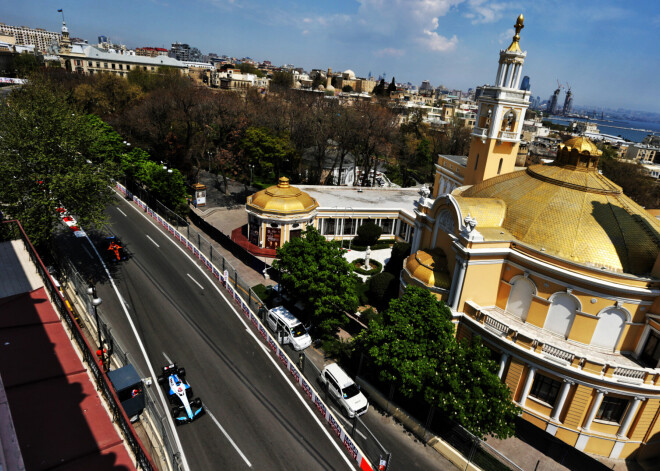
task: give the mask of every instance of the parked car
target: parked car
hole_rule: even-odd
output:
[[[348,376],[349,375],[334,362],[324,367],[320,377],[321,384],[324,385],[330,397],[338,403],[345,412],[347,416],[351,418],[365,414],[368,409],[368,400],[360,390],[360,387]]]
[[[302,350],[311,345],[311,338],[307,330],[298,319],[283,306],[279,306],[269,310],[266,315],[266,322],[270,329],[278,335],[278,340],[283,344],[291,344],[294,349],[298,351]]]

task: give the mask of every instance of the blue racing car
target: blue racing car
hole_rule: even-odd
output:
[[[171,364],[163,367],[162,373],[158,378],[158,382],[164,387],[171,405],[172,405],[172,414],[176,425],[179,425],[191,422],[204,414],[204,408],[200,398],[194,398],[192,389],[185,379],[185,368],[178,368],[176,364]]]

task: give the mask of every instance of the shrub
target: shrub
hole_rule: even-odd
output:
[[[373,246],[377,242],[380,237],[382,230],[379,226],[372,221],[368,221],[361,225],[357,230],[356,245],[365,246]]]
[[[402,242],[398,242],[394,244],[392,249],[391,256],[385,267],[385,271],[389,272],[395,275],[398,275],[403,267],[403,264],[407,256],[410,254],[411,246],[409,243]]]
[[[388,272],[382,272],[371,277],[369,281],[369,295],[370,303],[375,306],[380,310],[387,307],[391,299],[397,296],[398,292],[398,277]]]
[[[358,264],[364,264],[364,259],[358,259],[352,262],[352,264],[355,272],[364,275],[370,276],[381,272],[382,268],[382,264],[376,260],[370,260],[370,265],[375,265],[375,268],[369,269],[357,267]]]

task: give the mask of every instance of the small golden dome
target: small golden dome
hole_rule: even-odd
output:
[[[589,139],[586,137],[580,136],[578,137],[574,137],[559,145],[561,149],[565,148],[569,151],[576,149],[580,153],[588,153],[589,155],[598,156],[602,155],[602,151],[598,149],[596,145]]]
[[[308,194],[297,188],[289,185],[289,179],[285,177],[281,177],[278,184],[256,193],[248,198],[246,204],[248,208],[260,213],[272,213],[280,215],[287,215],[305,213],[310,212],[318,207],[318,202]]]
[[[406,269],[413,278],[427,286],[445,289],[449,289],[451,282],[448,271],[446,255],[439,247],[429,251],[420,250],[408,257],[405,265]]]

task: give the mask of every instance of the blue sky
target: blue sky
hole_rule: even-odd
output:
[[[571,85],[576,105],[618,107],[660,112],[660,61],[656,52],[660,39],[660,11],[657,0],[538,0],[534,1],[448,0],[178,0],[115,0],[111,2],[58,0],[54,2],[29,0],[9,4],[9,0],[0,0],[4,7],[1,22],[59,31],[62,22],[56,9],[63,8],[71,35],[95,42],[98,35],[103,34],[130,47],[147,46],[169,47],[173,41],[186,42],[206,52],[271,61],[276,65],[291,63],[309,70],[313,68],[352,69],[359,76],[386,74],[386,78],[419,85],[422,80],[464,90],[494,81],[499,51],[510,43],[516,18],[522,12],[525,17],[525,27],[521,34],[521,47],[528,53],[523,73],[530,76],[533,94],[546,100],[557,86],[556,79]]]

